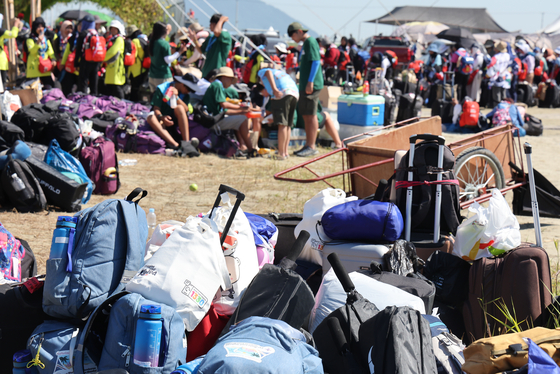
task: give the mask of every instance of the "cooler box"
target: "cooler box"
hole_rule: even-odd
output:
[[[383,126],[384,122],[385,100],[383,96],[375,95],[369,95],[365,96],[361,95],[342,95],[338,97],[338,119],[339,123],[344,124],[360,126]]]

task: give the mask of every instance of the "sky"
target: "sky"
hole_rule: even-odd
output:
[[[459,7],[485,8],[498,24],[508,31],[515,31],[520,30],[525,33],[535,32],[553,22],[560,17],[560,7],[558,7],[558,0],[510,0],[506,1],[486,0],[471,0],[467,2],[459,2],[455,0],[410,0],[406,1],[398,0],[287,0],[262,0],[299,20],[321,35],[331,36],[335,34],[348,36],[350,34],[361,39],[380,33],[390,35],[394,26],[384,25],[377,25],[377,31],[375,23],[364,23],[363,21],[371,20],[382,16],[395,7],[408,5],[415,6]],[[254,2],[259,0],[237,0],[241,2]]]

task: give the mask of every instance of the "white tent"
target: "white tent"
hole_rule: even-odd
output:
[[[555,21],[544,28],[543,30],[539,31],[539,33],[551,34],[555,34],[560,32],[560,16],[559,18],[555,20]]]

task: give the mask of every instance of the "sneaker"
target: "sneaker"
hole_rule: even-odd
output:
[[[183,157],[196,157],[200,156],[200,154],[193,145],[191,141],[182,141],[181,144],[181,149],[180,149],[182,158]],[[198,138],[197,141],[198,143]]]
[[[309,147],[307,146],[303,146],[302,148],[298,150],[293,152],[294,155],[297,155],[301,152],[307,148]]]
[[[301,157],[310,157],[315,155],[318,154],[318,150],[312,148],[308,146],[305,146],[305,147],[296,153],[295,154],[296,156]]]
[[[247,158],[247,153],[244,151],[240,149],[238,149],[234,155],[233,158],[236,159],[242,159],[246,160]]]

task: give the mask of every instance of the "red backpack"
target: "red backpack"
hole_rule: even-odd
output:
[[[131,66],[135,63],[137,55],[137,51],[136,44],[132,42],[128,39],[125,39],[124,65],[127,66]]]
[[[526,63],[522,62],[524,63],[521,63],[521,69],[519,72],[518,78],[520,82],[525,81],[527,76],[528,71],[528,67]]]
[[[85,39],[84,45],[85,51],[85,60],[91,62],[103,62],[105,58],[106,54],[106,41],[104,37],[98,35],[96,30],[92,29],[89,29]]]
[[[459,123],[460,127],[469,127],[478,125],[479,115],[480,112],[478,103],[473,101],[468,101],[463,104],[463,111],[460,117]]]

